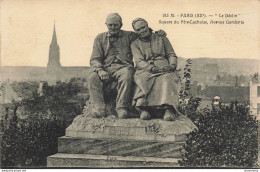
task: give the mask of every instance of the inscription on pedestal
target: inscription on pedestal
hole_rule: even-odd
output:
[[[131,136],[135,137],[137,136],[141,136],[145,134],[145,127],[138,127],[134,128],[132,127],[116,126],[105,126],[104,129],[104,133],[105,133],[112,136]]]
[[[107,156],[107,161],[116,161],[117,159],[117,157],[115,156]]]

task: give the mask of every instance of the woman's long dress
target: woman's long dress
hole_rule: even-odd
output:
[[[134,79],[137,86],[135,90],[134,99],[134,105],[138,107],[148,107],[164,108],[170,106],[177,108],[178,104],[178,90],[177,92],[179,78],[176,72],[166,73],[158,73],[154,74],[149,71],[154,66],[162,66],[170,64],[168,59],[170,56],[177,57],[167,37],[160,36],[156,34],[152,34],[150,41],[144,41],[139,38],[132,43],[131,47],[134,59],[136,66],[136,72],[134,76]]]

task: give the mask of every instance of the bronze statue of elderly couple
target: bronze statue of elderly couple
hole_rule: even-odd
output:
[[[112,13],[107,16],[106,21],[108,32],[100,33],[95,39],[90,62],[93,71],[88,78],[88,86],[93,113],[95,117],[106,117],[105,110],[106,108],[104,90],[105,87],[111,87],[111,81],[116,83],[115,87],[117,91],[116,102],[116,112],[119,119],[129,118],[129,108],[134,105],[139,113],[141,119],[145,120],[152,119],[151,111],[155,112],[158,110],[163,112],[163,119],[169,121],[174,120],[179,113],[177,109],[178,105],[178,97],[177,86],[179,78],[176,73],[177,61],[177,57],[171,44],[166,36],[165,32],[161,30],[154,33],[148,25],[147,21],[141,18],[137,18],[132,22],[132,26],[135,32],[121,30],[122,25],[122,19],[118,13]]]

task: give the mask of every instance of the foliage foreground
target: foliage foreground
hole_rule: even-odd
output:
[[[35,168],[46,167],[47,157],[58,152],[58,137],[65,136],[65,130],[71,123],[75,116],[83,110],[79,108],[77,103],[72,103],[67,101],[78,94],[83,87],[79,87],[75,80],[73,80],[68,83],[59,82],[53,86],[43,85],[43,94],[34,93],[32,98],[24,99],[20,102],[15,102],[9,105],[4,105],[2,108],[2,113],[4,113],[0,121],[1,157],[1,168]],[[85,103],[78,100],[76,101],[80,103]]]
[[[192,114],[194,122],[197,126],[198,130],[192,132],[187,136],[187,140],[182,153],[182,158],[179,162],[180,166],[191,167],[243,167],[243,168],[256,166],[258,151],[258,142],[257,144],[258,135],[257,131],[258,125],[255,116],[251,115],[249,109],[243,105],[238,105],[235,103],[231,103],[230,107],[224,106],[214,107],[211,109],[206,108],[201,112],[194,113]]]

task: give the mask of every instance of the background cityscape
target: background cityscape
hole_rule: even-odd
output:
[[[201,108],[203,108],[210,105],[216,96],[220,97],[220,101],[227,104],[233,101],[237,101],[240,103],[250,104],[250,84],[259,82],[258,77],[259,79],[258,73],[260,64],[259,60],[252,59],[220,58],[209,58],[206,57],[202,58],[192,58],[191,72],[192,74],[190,88],[190,96],[202,98]],[[32,92],[36,91],[41,87],[41,83],[47,82],[50,85],[55,85],[57,81],[68,82],[72,79],[78,79],[84,82],[84,87],[86,87],[87,77],[91,70],[89,66],[62,66],[60,62],[60,48],[57,39],[56,30],[55,26],[54,26],[52,39],[50,45],[48,62],[47,67],[23,66],[2,66],[2,86],[4,87],[1,98],[1,103],[10,103],[14,100],[18,100],[32,95]],[[187,58],[178,57],[178,69],[183,70],[186,62]],[[81,94],[80,98],[88,97],[87,92],[78,93]],[[255,108],[259,114],[259,102]],[[256,93],[259,95],[260,88],[257,87]],[[78,101],[76,97],[74,101]]]

